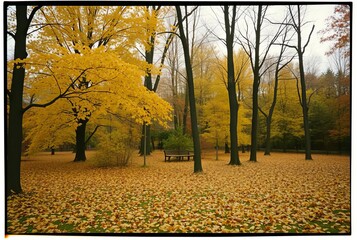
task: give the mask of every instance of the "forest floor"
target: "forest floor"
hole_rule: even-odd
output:
[[[97,168],[90,163],[95,152],[87,152],[87,162],[75,163],[73,153],[59,152],[52,156],[47,152],[24,158],[22,162],[22,186],[25,193],[7,198],[7,217],[6,226],[8,234],[45,233],[222,233],[232,233],[236,234],[249,233],[267,234],[282,233],[351,233],[351,208],[350,160],[349,156],[325,155],[313,155],[313,161],[306,161],[303,154],[295,154],[273,153],[269,156],[258,153],[258,162],[249,162],[249,153],[240,154],[241,166],[228,166],[229,155],[220,153],[219,160],[215,160],[215,152],[202,152],[203,173],[193,174],[193,161],[173,162],[164,162],[164,153],[156,150],[152,155],[147,157],[147,167],[143,167],[143,157],[135,156],[128,167]]]

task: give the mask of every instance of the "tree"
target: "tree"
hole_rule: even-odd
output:
[[[27,57],[27,51],[26,42],[31,23],[36,13],[42,6],[29,7],[30,13],[28,16],[28,5],[18,5],[16,8],[16,29],[15,33],[8,31],[6,32],[13,37],[15,42],[15,52],[14,57],[15,61],[13,65],[13,70],[11,82],[11,89],[7,89],[7,92],[9,104],[9,116],[7,138],[6,169],[6,195],[10,195],[12,193],[18,193],[22,192],[20,177],[21,156],[22,144],[23,118],[24,109],[23,108],[23,96],[25,76],[25,65],[24,61]]]
[[[317,149],[324,149],[328,154],[329,150],[329,146],[330,139],[329,132],[333,127],[333,119],[334,121],[333,115],[329,106],[331,106],[331,99],[327,99],[323,94],[316,94],[314,101],[311,102],[310,109],[310,119],[309,119],[311,131],[312,148]]]
[[[161,70],[164,64],[168,50],[175,35],[174,32],[170,33],[169,34],[165,42],[164,48],[161,55],[157,73],[154,82],[153,80],[153,76],[155,72],[155,68],[154,59],[156,45],[158,45],[157,36],[165,30],[160,20],[170,10],[168,7],[156,6],[144,6],[145,20],[147,23],[145,34],[146,36],[145,41],[142,45],[145,50],[143,55],[148,66],[146,70],[146,74],[144,80],[144,85],[148,90],[156,92],[161,78]],[[150,125],[143,124],[142,135],[140,147],[140,154],[144,154],[144,143],[146,142],[146,154],[150,154],[151,150],[151,131]],[[143,138],[146,134],[146,140]]]
[[[230,165],[241,165],[239,158],[238,151],[238,138],[237,134],[238,112],[239,105],[238,104],[236,89],[236,83],[237,79],[235,79],[233,49],[235,33],[234,34],[235,28],[237,10],[235,4],[232,8],[232,16],[230,20],[229,17],[230,15],[229,6],[225,5],[223,10],[224,14],[224,18],[226,38],[225,42],[227,51],[227,88],[229,97],[230,115],[230,139],[231,147]]]
[[[81,44],[90,48],[90,49],[103,46],[111,45],[109,42],[118,41],[119,32],[123,35],[130,38],[128,29],[132,29],[132,24],[127,20],[130,18],[134,19],[128,13],[131,7],[116,7],[118,8],[108,7],[91,6],[81,7],[64,7],[57,6],[53,7],[46,7],[41,12],[45,20],[52,26],[43,30],[41,37],[47,40],[52,38],[53,42],[66,49],[77,54],[81,54],[80,50],[75,46]],[[86,126],[92,113],[87,109],[87,113],[85,118],[78,118],[78,113],[76,108],[72,108],[73,114],[77,119],[78,125],[76,129],[76,153],[74,161],[86,161],[85,151],[86,147],[85,140]],[[83,78],[80,87],[90,87],[86,78]],[[109,24],[102,24],[106,22],[107,20]],[[126,40],[121,43],[124,44]]]
[[[187,34],[184,29],[183,24],[183,18],[180,6],[176,6],[177,17],[178,19],[179,34],[181,41],[184,53],[185,62],[187,78],[187,83],[189,100],[190,110],[191,124],[193,141],[194,149],[194,173],[202,172],[201,157],[200,141],[199,136],[198,125],[195,100],[194,85],[192,69],[191,61],[190,56],[190,51]],[[186,18],[188,14],[187,6],[185,7]]]
[[[344,150],[351,150],[346,146],[350,145],[350,130],[351,132],[350,119],[351,115],[350,108],[351,99],[350,92],[350,84],[351,80],[350,73],[350,31],[351,5],[344,4],[346,5],[336,5],[334,15],[326,19],[328,23],[327,28],[318,33],[324,34],[320,42],[332,41],[334,43],[327,55],[332,57],[332,62],[335,72],[336,72],[332,82],[328,92],[328,99],[332,98],[332,105],[330,106],[333,110],[335,118],[332,129],[329,131],[331,139],[337,141],[338,149],[340,153]]]
[[[288,42],[287,36],[288,30],[288,29],[286,27],[284,33],[282,37],[282,41],[280,44],[280,51],[275,64],[273,82],[274,80],[273,89],[273,95],[270,106],[268,107],[267,111],[264,111],[262,107],[259,107],[259,110],[263,115],[265,119],[266,123],[265,150],[264,155],[270,155],[271,145],[271,126],[273,115],[277,100],[279,79],[282,78],[281,73],[285,66],[286,66],[292,61],[295,56],[293,56],[287,59],[285,59],[284,54],[287,48],[284,43]]]
[[[111,6],[61,7],[46,7],[42,12],[42,16],[51,26],[42,30],[40,37],[36,42],[37,45],[46,46],[50,49],[62,48],[61,51],[55,52],[61,55],[64,50],[70,53],[83,54],[79,46],[81,45],[90,49],[103,48],[114,53],[125,62],[135,64],[139,69],[146,70],[152,67],[143,61],[139,60],[134,51],[137,42],[145,42],[148,36],[141,34],[139,38],[137,33],[141,33],[142,29],[148,29],[149,36],[156,23],[152,18],[148,21],[141,17],[146,15],[145,9],[138,7],[109,7]],[[86,144],[86,126],[89,120],[93,118],[93,110],[101,104],[100,96],[95,102],[93,99],[86,99],[88,95],[81,95],[81,103],[86,102],[87,106],[91,101],[91,106],[85,108],[81,108],[82,113],[78,113],[78,100],[75,104],[72,99],[67,98],[72,107],[73,115],[77,120],[76,139],[76,152],[75,161],[84,161],[86,158],[85,154]],[[86,76],[80,79],[80,84],[73,86],[76,88],[88,88],[89,92],[92,92],[94,79],[90,79]],[[35,47],[33,51],[42,52]],[[136,9],[133,13],[132,8]],[[153,74],[156,71],[152,70]],[[71,24],[66,23],[71,22]]]
[[[296,92],[296,83],[294,78],[287,67],[282,70],[279,82],[277,93],[277,98],[276,107],[272,124],[271,129],[271,138],[279,141],[280,143],[276,145],[281,146],[285,152],[288,147],[294,147],[298,150],[300,143],[300,139],[303,135],[302,125],[303,125],[301,114],[298,110],[299,110],[299,98]]]
[[[351,127],[351,112],[350,105],[351,101],[350,90],[350,77],[345,75],[341,72],[337,72],[335,78],[336,86],[336,96],[334,97],[334,101],[333,108],[335,112],[336,116],[333,129],[330,130],[330,135],[332,138],[337,140],[338,144],[338,148],[341,154],[343,148],[348,151],[348,147],[343,147],[345,141],[345,145],[349,145],[350,141]]]
[[[43,79],[38,77],[31,84],[31,88],[27,89],[27,94],[32,95],[37,94],[43,98],[36,98],[34,103],[42,107],[41,102],[47,97],[50,99],[67,89],[72,90],[61,96],[52,108],[38,110],[28,117],[27,121],[34,125],[33,133],[29,135],[32,140],[32,145],[41,142],[45,142],[48,138],[38,139],[45,130],[47,134],[61,130],[64,134],[66,129],[75,127],[76,129],[78,124],[78,119],[86,119],[89,112],[93,123],[98,126],[103,125],[100,120],[109,113],[115,113],[119,111],[128,118],[140,124],[146,123],[150,124],[155,121],[164,126],[170,118],[171,106],[165,102],[155,93],[146,89],[141,83],[141,78],[145,74],[138,67],[129,63],[126,63],[118,58],[115,53],[108,52],[105,48],[88,49],[82,49],[82,55],[69,53],[56,61],[49,70],[53,75],[47,73]],[[85,70],[86,79],[92,79],[90,87],[80,89],[71,87],[72,84],[77,84],[78,82],[70,80]],[[73,115],[73,107],[78,113],[77,117]],[[46,89],[48,96],[44,95],[42,89]],[[45,59],[43,57],[38,59],[40,63]],[[47,124],[49,119],[52,119],[51,125]],[[48,57],[50,59],[54,57],[51,53]],[[33,145],[34,150],[39,148]],[[57,141],[60,141],[57,136]]]
[[[193,78],[195,81],[195,93],[198,89],[199,94],[196,94],[195,97],[197,112],[197,118],[199,119],[201,115],[200,107],[203,103],[202,90],[202,82],[206,78],[203,76],[209,74],[209,71],[204,71],[203,68],[204,65],[209,65],[207,59],[213,56],[209,54],[214,52],[214,48],[207,49],[206,43],[207,37],[207,33],[200,37],[197,37],[197,32],[200,17],[199,8],[195,9],[195,11],[191,11],[192,15],[191,21],[192,23],[191,27],[188,21],[186,21],[186,34],[187,40],[190,35],[188,42],[190,53],[190,59],[192,70]],[[189,91],[187,83],[185,86],[184,108],[183,111],[183,133],[185,134],[189,132],[191,123],[187,121],[189,118],[188,114],[190,110],[189,100]],[[206,61],[202,59],[206,57]],[[191,129],[192,132],[192,126]]]
[[[227,5],[222,8],[224,23],[221,23],[221,27],[225,32],[225,37],[224,39],[217,35],[214,36],[222,41],[226,47],[227,53],[227,57],[226,66],[222,68],[226,75],[224,78],[228,94],[230,113],[230,155],[230,165],[240,165],[238,149],[238,116],[240,96],[240,91],[237,95],[237,84],[242,76],[245,69],[244,64],[239,65],[240,69],[236,69],[235,66],[234,49],[236,24],[238,20],[237,14],[238,10],[236,5],[230,6]]]
[[[215,59],[216,51],[213,45],[204,41],[208,38],[204,36],[197,44],[193,45],[193,49],[192,51],[193,55],[192,60],[193,69],[193,73],[195,81],[195,88],[198,119],[199,125],[203,127],[205,122],[202,122],[203,108],[206,103],[212,98],[212,86],[214,78],[214,72],[213,68],[215,67]],[[202,133],[202,127],[200,131]]]
[[[93,30],[93,39],[95,47],[90,47],[92,44],[85,41],[89,39],[85,37],[79,41],[76,37],[84,35],[73,35],[74,40],[63,40],[61,45],[56,39],[62,36],[60,29],[50,29],[42,28],[43,32],[38,39],[28,43],[30,56],[26,63],[27,76],[24,107],[24,111],[35,111],[34,107],[45,108],[56,103],[57,108],[53,108],[49,111],[41,111],[41,114],[34,113],[29,118],[40,127],[44,123],[45,119],[50,119],[54,114],[58,113],[58,119],[66,119],[61,123],[54,121],[60,129],[52,128],[43,128],[37,133],[31,134],[32,144],[36,145],[38,136],[42,134],[41,130],[46,131],[50,137],[56,131],[66,128],[82,126],[90,118],[95,120],[108,111],[114,112],[117,108],[124,113],[129,113],[132,118],[141,123],[157,121],[162,124],[169,119],[171,107],[154,93],[149,91],[142,86],[141,80],[144,75],[142,64],[130,53],[130,42],[137,38],[127,36],[121,44],[128,44],[126,48],[116,42],[107,42],[106,45],[96,38],[102,39],[103,35]],[[64,8],[58,11],[63,14],[77,10]],[[31,146],[32,149],[42,149],[45,145],[40,146]],[[51,143],[51,139],[46,138],[41,140]],[[83,143],[89,142],[83,135]],[[58,24],[47,24],[51,26],[61,26]],[[89,135],[90,138],[97,128]],[[48,117],[43,117],[43,114],[48,114]],[[58,145],[61,138],[56,140]],[[81,41],[85,43],[82,46]]]
[[[305,52],[307,46],[309,42],[315,26],[313,25],[311,29],[305,44],[303,44],[303,40],[302,33],[304,24],[302,18],[301,5],[296,5],[296,9],[295,12],[293,6],[289,5],[288,9],[292,22],[288,25],[292,26],[296,34],[297,40],[296,46],[286,45],[293,48],[296,50],[298,56],[299,68],[300,85],[301,91],[301,96],[300,101],[302,108],[304,125],[305,151],[305,160],[312,160],[311,151],[311,140],[309,124],[308,111],[308,103],[306,91],[306,86],[304,66],[304,60],[303,56]]]
[[[172,94],[171,102],[173,107],[174,113],[174,128],[177,129],[181,126],[183,129],[183,114],[182,114],[184,106],[184,100],[182,98],[182,91],[186,92],[185,90],[186,88],[182,82],[182,78],[183,78],[180,74],[179,53],[178,42],[178,38],[174,38],[172,42],[171,46],[168,51],[167,61],[167,65],[169,74],[170,82],[168,85],[170,86],[170,91]]]
[[[246,28],[240,30],[238,40],[239,43],[242,47],[249,57],[253,75],[252,102],[252,115],[251,138],[251,142],[250,161],[257,161],[257,156],[256,156],[258,145],[257,139],[258,135],[258,111],[259,103],[258,105],[259,87],[261,78],[264,74],[272,65],[265,65],[266,60],[268,55],[271,48],[282,31],[282,25],[278,25],[278,27],[273,35],[268,33],[264,39],[263,30],[263,23],[265,22],[268,6],[259,5],[257,11],[255,7],[252,8],[252,11],[247,11],[247,16],[251,21],[254,26],[254,31],[248,29],[248,21],[249,20],[245,19]],[[253,36],[250,34],[253,33]]]
[[[327,28],[318,32],[323,35],[321,38],[321,42],[332,41],[333,45],[329,52],[327,52],[327,55],[332,55],[336,50],[342,49],[344,57],[349,59],[350,55],[350,24],[351,12],[350,14],[351,5],[347,4],[336,5],[334,12],[335,16],[331,16],[326,19],[327,24]]]
[[[181,128],[184,134],[191,132],[191,127],[189,113],[189,102],[187,80],[184,71],[186,69],[180,68],[184,63],[181,56],[182,52],[182,48],[179,48],[177,40],[179,39],[174,37],[178,29],[177,17],[174,19],[167,18],[173,23],[169,23],[172,29],[170,33],[170,37],[173,37],[171,45],[167,52],[168,53],[167,62],[170,82],[168,84],[171,88],[163,91],[173,93],[170,97],[174,110],[174,129]],[[191,21],[185,23],[186,33],[190,32],[189,47],[190,45],[190,59],[192,67],[193,76],[195,80],[195,85],[196,99],[198,118],[199,120],[201,112],[200,107],[203,103],[205,96],[201,94],[206,90],[209,85],[205,82],[209,79],[210,71],[208,69],[214,50],[211,45],[206,45],[206,37],[207,33],[201,37],[197,37],[197,28],[199,21],[199,15],[198,11],[194,11],[188,15],[192,16]],[[184,16],[184,21],[187,16]]]
[[[350,151],[350,133],[351,129],[350,124],[350,81],[348,75],[346,76],[343,72],[345,71],[338,71],[335,73],[329,68],[325,73],[321,74],[317,79],[318,90],[316,92],[309,105],[309,120],[311,132],[312,149],[324,149],[327,153],[330,151],[337,151],[340,153]],[[336,67],[337,70],[340,65],[339,63]],[[308,93],[312,91],[312,89],[308,89]]]
[[[215,87],[212,91],[212,95],[215,95],[211,99],[207,101],[203,107],[203,114],[202,121],[205,127],[203,131],[202,137],[215,144],[216,154],[216,160],[218,160],[218,153],[219,147],[227,143],[228,143],[229,131],[229,120],[228,116],[230,111],[226,91],[226,87],[224,83],[219,78],[215,78],[215,80],[213,83]]]
[[[227,83],[226,58],[220,59],[221,63],[215,67],[214,74],[209,96],[212,96],[205,103],[203,107],[203,111],[201,123],[206,127],[204,127],[202,137],[206,139],[209,142],[215,144],[216,152],[216,159],[218,159],[218,151],[220,147],[230,144],[230,120],[228,116],[230,111],[227,90]],[[247,115],[248,109],[246,109],[240,98],[239,105],[238,116],[239,120],[237,129],[238,141],[238,145],[248,145],[250,140],[250,134],[247,133],[247,125],[250,125],[250,119]],[[241,77],[237,85],[242,87],[237,89],[238,93],[238,96],[243,96],[243,87],[251,79],[246,79]],[[240,50],[239,54],[235,54],[235,61],[240,62],[242,56],[246,56],[244,52]],[[239,64],[234,65],[238,68]]]

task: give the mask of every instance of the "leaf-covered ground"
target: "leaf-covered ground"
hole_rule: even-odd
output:
[[[249,154],[240,154],[242,166],[227,166],[229,155],[220,154],[220,160],[214,160],[214,154],[203,152],[203,174],[193,174],[193,162],[163,162],[163,152],[157,151],[147,158],[148,167],[143,168],[143,157],[135,157],[130,167],[120,168],[96,168],[88,162],[82,163],[72,163],[73,153],[58,153],[54,156],[45,153],[25,159],[22,163],[22,186],[25,194],[10,197],[7,202],[7,232],[11,234],[38,233],[156,233],[166,232],[177,233],[263,233],[350,233],[350,159],[346,156],[322,155],[313,155],[314,161],[305,161],[303,154],[286,154],[274,153],[270,156],[258,155],[258,163],[248,162]],[[94,153],[88,153],[89,157]]]

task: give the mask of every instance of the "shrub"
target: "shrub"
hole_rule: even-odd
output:
[[[100,134],[99,138],[98,151],[95,156],[93,160],[94,165],[100,167],[123,166],[127,166],[131,159],[133,153],[134,153],[137,146],[138,138],[137,134],[133,134],[133,129],[118,129]]]
[[[166,140],[163,141],[163,144],[165,149],[180,150],[193,150],[193,143],[192,138],[184,134],[183,133],[181,128],[178,128],[178,129],[171,132]]]

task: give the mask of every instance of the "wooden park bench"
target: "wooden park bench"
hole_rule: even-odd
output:
[[[171,160],[171,157],[181,161],[182,159],[183,161],[185,157],[189,161],[191,157],[194,157],[194,154],[187,150],[164,150],[165,158],[165,162]]]

